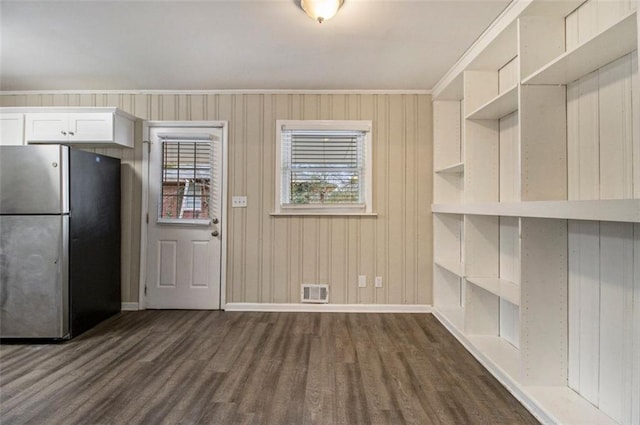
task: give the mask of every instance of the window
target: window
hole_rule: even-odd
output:
[[[159,221],[168,222],[176,220],[195,222],[205,220],[207,224],[210,216],[209,209],[209,201],[212,161],[212,149],[210,140],[199,140],[192,138],[185,139],[173,138],[162,138],[162,181],[161,196],[162,202],[159,209]]]
[[[372,214],[371,129],[371,121],[277,121],[277,162],[276,213],[286,214]]]

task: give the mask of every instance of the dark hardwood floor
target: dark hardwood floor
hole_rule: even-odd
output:
[[[148,311],[122,313],[72,341],[56,345],[4,345],[0,347],[0,421],[1,425],[18,424],[373,424],[534,424],[539,423],[429,314],[249,313],[190,311]]]

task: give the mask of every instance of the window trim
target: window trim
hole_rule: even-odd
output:
[[[373,211],[373,187],[372,152],[372,120],[276,120],[275,191],[275,206],[274,211],[271,215],[360,215],[376,215]],[[364,204],[309,204],[300,204],[294,205],[282,203],[282,151],[282,130],[352,130],[364,132],[364,167],[365,173]]]

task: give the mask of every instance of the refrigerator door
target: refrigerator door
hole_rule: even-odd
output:
[[[69,333],[68,257],[68,216],[0,216],[0,338],[67,338]]]
[[[65,214],[69,212],[68,189],[68,147],[57,145],[28,145],[26,146],[0,146],[0,215],[41,214]]]

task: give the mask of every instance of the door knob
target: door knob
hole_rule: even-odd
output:
[[[218,224],[219,222],[218,218],[213,218],[212,221],[213,224]]]
[[[211,235],[215,237],[219,236],[219,232],[216,230],[212,232]]]

